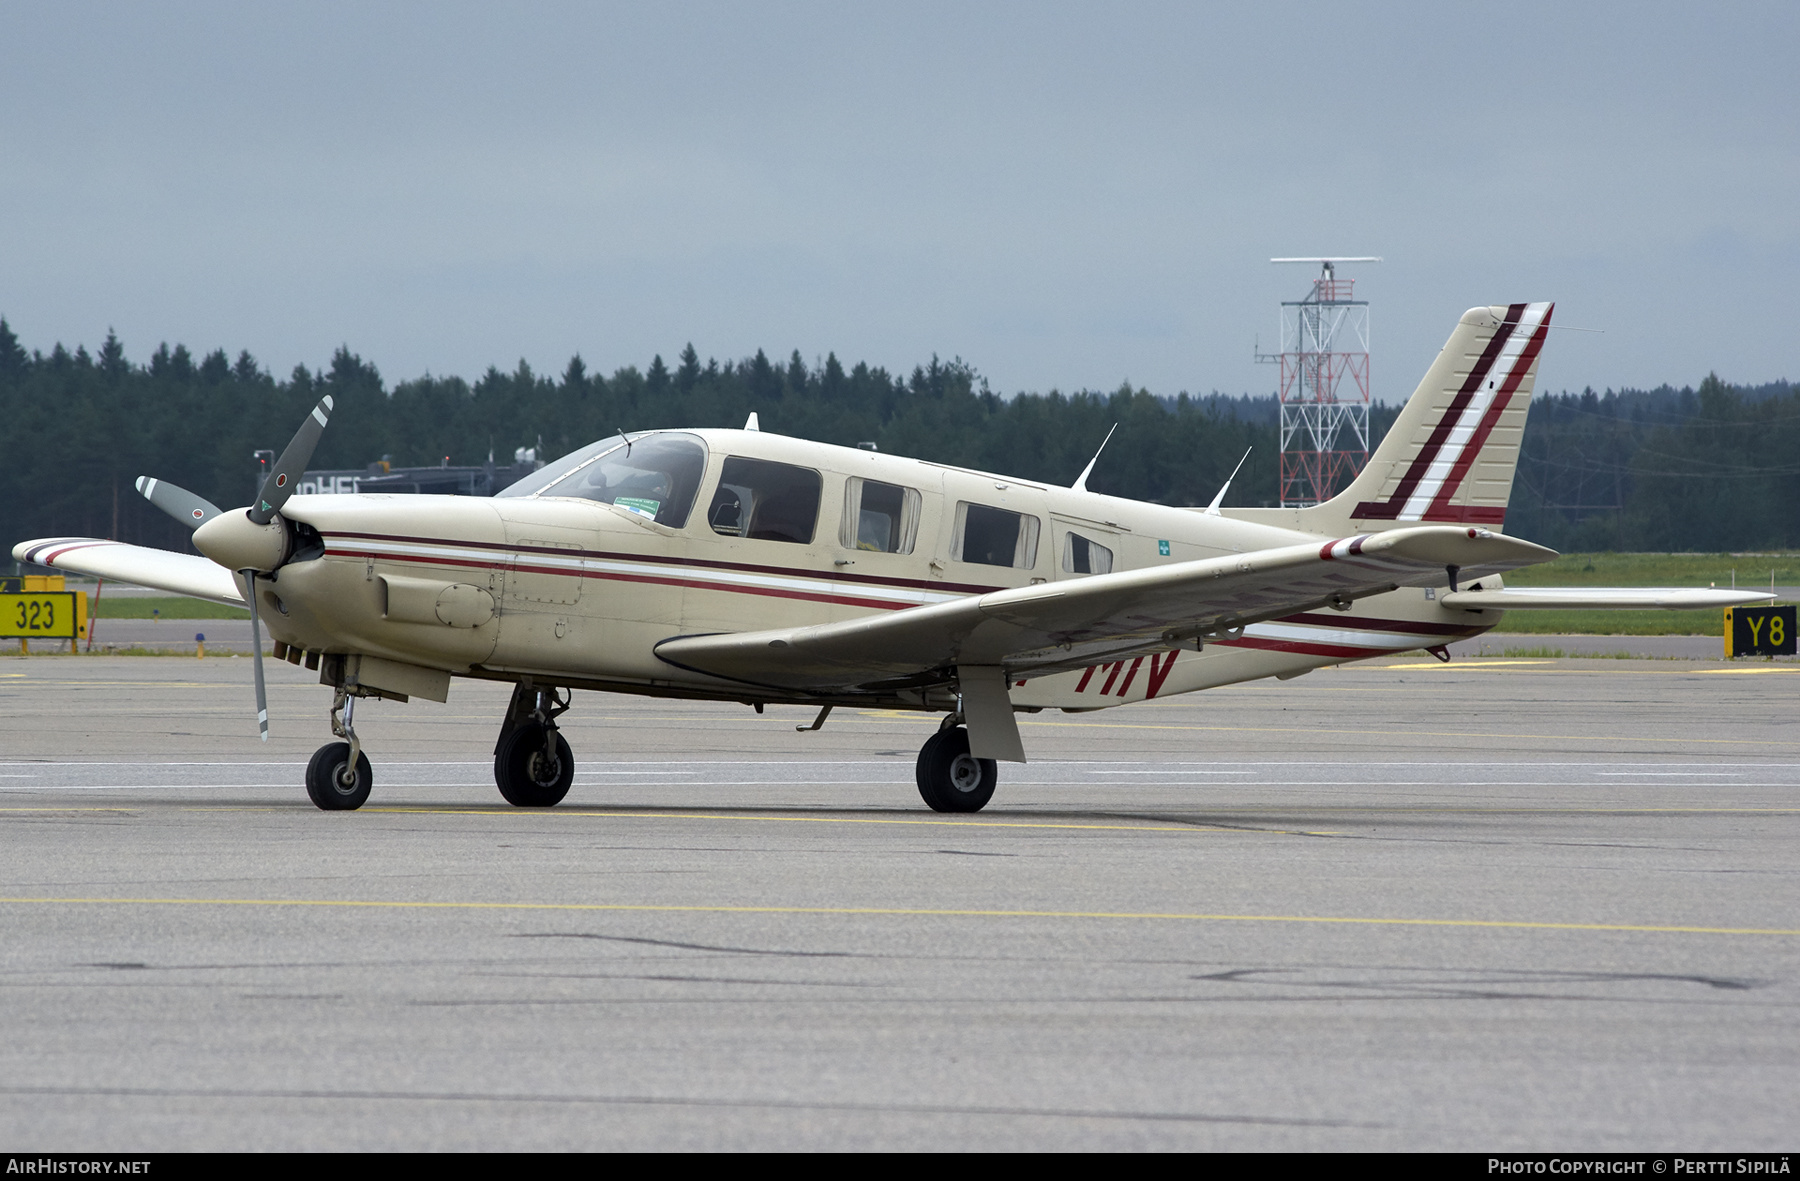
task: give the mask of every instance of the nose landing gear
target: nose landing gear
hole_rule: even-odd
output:
[[[355,697],[338,688],[331,710],[331,727],[334,734],[347,738],[347,742],[330,743],[318,749],[309,762],[305,778],[308,795],[317,807],[324,810],[356,810],[366,801],[372,788],[372,769],[352,725]]]
[[[566,689],[560,697],[555,687],[537,687],[523,680],[515,689],[495,752],[495,779],[500,792],[509,803],[519,807],[551,807],[564,799],[572,783],[574,767],[572,751],[554,721],[570,707]]]

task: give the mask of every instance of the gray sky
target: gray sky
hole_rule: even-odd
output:
[[[1376,396],[1404,398],[1466,306],[1556,299],[1558,323],[1605,331],[1552,333],[1540,380],[1551,389],[1794,377],[1791,293],[1800,265],[1800,5],[1514,5],[886,4],[22,4],[3,0],[0,11],[0,309],[30,347],[99,342],[111,324],[139,362],[162,340],[252,352],[280,376],[347,343],[393,379],[516,364],[559,372],[574,351],[605,371],[695,344],[705,358],[799,351],[906,368],[935,352],[971,361],[1001,391],[1115,387],[1124,378],[1158,393],[1270,391],[1274,370],[1251,363],[1253,341],[1273,342],[1277,301],[1305,293],[1312,271],[1268,264],[1271,255],[1376,254],[1386,262],[1352,271],[1373,307]]]

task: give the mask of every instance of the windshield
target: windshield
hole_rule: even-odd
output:
[[[576,497],[610,504],[675,529],[685,525],[705,466],[706,450],[699,439],[687,434],[659,433],[627,440],[616,436],[577,451],[504,490],[500,496]]]
[[[624,444],[623,436],[615,435],[584,446],[536,470],[496,493],[495,497],[521,497],[534,495],[596,457]]]

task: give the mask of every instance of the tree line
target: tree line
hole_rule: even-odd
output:
[[[1696,387],[1569,393],[1533,399],[1507,518],[1508,531],[1569,552],[1610,550],[1622,552],[1739,551],[1800,546],[1800,390],[1784,381],[1755,386],[1732,386],[1711,373]]]
[[[1072,482],[1115,422],[1119,427],[1088,482],[1095,491],[1171,504],[1205,504],[1249,449],[1226,505],[1270,504],[1276,488],[1278,438],[1273,397],[1157,396],[1142,388],[1000,396],[968,363],[931,358],[905,374],[860,361],[846,368],[833,354],[809,366],[796,351],[783,365],[765,356],[703,363],[690,343],[670,366],[660,357],[603,376],[573,356],[559,376],[540,375],[522,360],[510,373],[492,366],[475,381],[433,375],[387,385],[376,366],[344,347],[316,371],[300,365],[280,381],[247,352],[195,354],[163,343],[139,365],[110,331],[99,349],[28,350],[0,319],[0,419],[8,446],[0,474],[0,543],[72,533],[185,550],[189,534],[138,497],[132,483],[141,474],[172,481],[222,505],[246,504],[254,493],[254,450],[282,448],[314,402],[330,393],[337,409],[311,466],[346,469],[385,459],[396,465],[508,463],[519,446],[552,458],[616,431],[685,426],[737,427],[754,411],[767,430],[1064,484]],[[1508,528],[1549,544],[1622,549],[1709,549],[1800,544],[1792,505],[1799,465],[1791,459],[1800,429],[1800,400],[1788,387],[1740,390],[1711,377],[1697,390],[1549,397],[1534,401]],[[1385,432],[1398,408],[1377,405],[1370,418],[1374,438]]]

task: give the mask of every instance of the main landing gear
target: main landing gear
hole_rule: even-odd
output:
[[[574,766],[571,749],[554,722],[570,705],[566,689],[560,697],[555,687],[536,687],[527,680],[516,685],[495,750],[495,779],[500,792],[509,803],[519,807],[550,807],[563,800],[573,782]]]
[[[331,725],[333,733],[349,741],[330,743],[318,749],[309,762],[305,778],[308,795],[317,807],[324,810],[355,810],[365,803],[372,788],[372,773],[369,760],[362,752],[352,724],[355,697],[338,688],[331,710]]]
[[[939,730],[921,749],[916,765],[917,784],[922,799],[934,812],[978,812],[992,798],[997,782],[996,760],[975,757],[970,754],[968,731],[959,722],[961,718],[953,714],[945,719]]]

